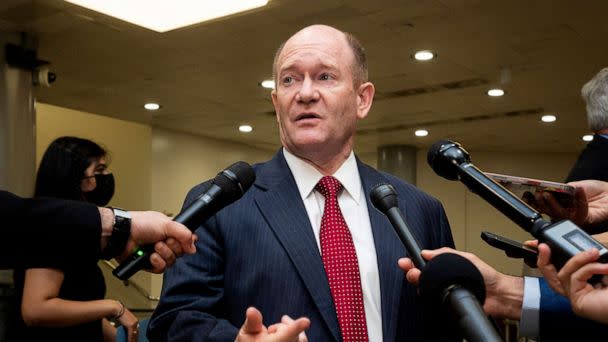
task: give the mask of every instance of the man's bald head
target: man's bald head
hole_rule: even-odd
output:
[[[356,87],[363,83],[368,81],[368,74],[367,59],[365,51],[358,39],[352,34],[348,32],[344,32],[327,25],[311,25],[297,32],[279,46],[275,54],[273,64],[273,77],[275,84],[279,84],[277,78],[278,61],[284,48],[291,40],[307,34],[321,34],[326,33],[333,34],[337,33],[344,38],[345,41],[350,48],[353,54],[353,62],[351,67],[354,85]]]

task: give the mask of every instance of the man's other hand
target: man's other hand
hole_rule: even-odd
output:
[[[263,318],[261,312],[251,306],[246,312],[246,319],[237,336],[236,342],[306,342],[308,341],[304,331],[310,327],[310,320],[307,318],[299,318],[295,320],[286,315],[282,317],[281,322],[272,325],[267,328],[263,325]]]

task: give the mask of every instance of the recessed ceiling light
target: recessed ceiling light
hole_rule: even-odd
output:
[[[419,61],[427,61],[432,59],[436,56],[435,55],[432,51],[426,50],[420,50],[422,51],[418,51],[414,54],[414,58]]]
[[[249,133],[253,131],[253,127],[250,125],[240,125],[239,127],[239,131],[245,133]]]
[[[505,93],[503,89],[498,88],[494,88],[487,91],[487,95],[493,97],[500,97],[504,95]]]
[[[423,137],[428,135],[428,131],[423,129],[419,129],[421,130],[416,130],[414,134],[419,137]]]
[[[541,121],[546,123],[555,122],[557,119],[558,118],[554,115],[544,115],[541,117]]]
[[[149,29],[159,32],[164,32],[232,14],[249,10],[266,5],[269,0],[250,0],[228,1],[206,0],[132,0],[64,0],[66,1]]]
[[[160,107],[160,105],[156,103],[147,103],[143,105],[146,110],[154,111],[159,109]]]
[[[593,135],[585,135],[582,137],[582,141],[583,140],[587,142],[589,142],[593,140],[594,139]]]
[[[263,87],[269,89],[275,89],[275,84],[274,80],[265,80],[260,83],[260,85]]]

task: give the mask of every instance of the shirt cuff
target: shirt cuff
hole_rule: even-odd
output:
[[[534,338],[538,338],[539,328],[540,293],[540,287],[538,278],[532,277],[524,277],[524,292],[522,308],[519,326],[519,334],[521,337]]]

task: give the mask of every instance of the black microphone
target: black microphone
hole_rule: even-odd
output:
[[[457,324],[463,337],[468,341],[502,341],[483,311],[477,299],[483,304],[485,297],[485,286],[482,276],[474,265],[466,259],[454,254],[449,254],[459,258],[457,273],[447,279],[441,278],[441,274],[452,274],[450,270],[443,270],[443,267],[452,267],[452,265],[441,261],[447,257],[440,255],[426,263],[421,254],[421,248],[406,223],[398,206],[396,191],[391,184],[379,184],[373,188],[370,194],[370,200],[374,206],[388,217],[399,238],[404,245],[408,254],[417,268],[421,269],[422,273],[419,285],[423,299],[436,304],[444,309]],[[448,262],[455,259],[448,256]],[[440,261],[434,261],[437,257]],[[424,274],[425,282],[422,282]],[[438,276],[440,281],[435,280]],[[471,294],[471,290],[475,295]]]
[[[387,216],[402,243],[406,248],[406,250],[417,268],[422,269],[424,268],[426,263],[421,254],[421,250],[417,241],[411,232],[403,217],[401,212],[398,207],[396,191],[392,185],[388,184],[379,184],[374,187],[370,194],[370,199],[373,205],[380,211]]]
[[[502,341],[485,314],[481,305],[485,300],[485,284],[481,273],[469,260],[454,253],[445,253],[437,256],[430,260],[422,271],[419,282],[419,294],[430,310],[438,309],[444,314],[448,314],[451,319],[446,322],[451,328],[456,326],[460,334],[468,342],[497,341]]]
[[[174,219],[174,221],[181,223],[194,232],[200,224],[223,208],[239,199],[248,190],[255,180],[255,174],[251,166],[244,162],[240,161],[233,164],[226,169],[220,172],[211,182],[210,187],[188,206],[179,213]],[[154,251],[154,244],[140,247],[124,261],[113,271],[113,275],[122,280],[126,280],[141,269],[150,268],[150,256]]]
[[[608,250],[601,244],[569,220],[563,220],[553,224],[543,219],[539,213],[520,199],[499,184],[488,177],[470,162],[470,155],[458,143],[447,140],[442,140],[435,143],[429,150],[427,156],[428,163],[437,174],[449,180],[459,180],[463,183],[473,192],[477,194],[525,230],[530,233],[541,242],[546,242],[552,249],[552,263],[559,269],[572,257],[578,253],[593,248],[598,248],[600,255],[600,262],[608,262]],[[598,281],[602,277],[592,277],[592,282]]]

